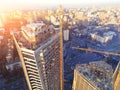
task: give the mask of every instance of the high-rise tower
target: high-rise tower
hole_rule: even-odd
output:
[[[58,33],[56,33],[54,29],[41,22],[39,23],[35,23],[29,24],[23,27],[21,31],[14,34],[13,35],[14,40],[21,60],[24,72],[27,81],[28,87],[29,85],[29,90],[60,90],[60,79],[63,79],[61,78],[60,77],[60,37]]]

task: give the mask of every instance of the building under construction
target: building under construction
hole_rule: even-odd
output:
[[[120,62],[119,62],[114,73],[112,78],[113,80],[113,82],[114,90],[119,90],[120,88]]]
[[[44,23],[42,22],[38,23],[35,23],[29,24],[21,28],[23,29],[19,32],[16,32],[13,36],[15,43],[16,46],[21,60],[24,72],[27,82],[29,89],[30,90],[60,90],[60,41],[59,34],[55,32],[55,30]]]
[[[90,62],[89,64],[85,64],[77,65],[75,70],[74,71],[74,77],[73,86],[73,90],[113,90],[113,86],[112,79],[113,71],[112,66],[111,66],[105,62],[103,61],[98,61],[94,62]]]

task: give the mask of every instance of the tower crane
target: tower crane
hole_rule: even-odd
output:
[[[112,78],[113,80],[114,88],[116,88],[120,80],[120,61],[119,61],[117,66],[113,74]],[[96,50],[90,48],[86,49],[88,48],[84,48],[72,47],[74,49],[78,50],[82,50],[86,51],[99,53],[103,54],[110,55],[120,56],[120,54],[112,52],[108,52],[104,51]],[[105,72],[105,71],[100,69],[100,72],[101,70],[104,74]],[[96,67],[93,67],[91,68],[96,69]]]
[[[64,90],[64,86],[62,85],[64,85],[63,80],[64,75],[63,74],[63,65],[64,67],[63,62],[63,32],[62,28],[64,27],[62,25],[63,23],[62,24],[63,20],[62,15],[63,17],[63,12],[62,5],[60,5],[59,11],[58,15],[59,13],[60,21],[60,90]]]
[[[103,54],[110,55],[120,56],[120,54],[112,52],[108,52],[104,51],[96,50],[89,48],[84,48],[72,47],[74,49],[86,51],[90,52],[94,52]]]

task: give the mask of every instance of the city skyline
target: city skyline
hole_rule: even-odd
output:
[[[67,1],[69,0],[43,0],[45,1],[41,0],[35,0],[37,1],[31,0],[24,0],[26,1],[22,0],[16,0],[18,1],[10,0],[11,1],[7,0],[1,0],[0,3],[0,12],[9,11],[19,9],[23,9],[21,10],[26,9],[34,9],[47,8],[51,7],[52,8],[56,7],[61,4],[62,5],[64,6],[62,7],[67,7],[71,8],[76,7],[87,7],[85,6],[90,7],[94,6],[99,7],[107,7],[105,6],[114,7],[119,7],[120,3],[120,1],[118,0],[96,0],[98,1],[94,0],[76,0],[76,2],[72,0]]]

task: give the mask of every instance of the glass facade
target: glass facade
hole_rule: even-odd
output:
[[[60,88],[60,72],[59,74],[60,64],[59,60],[60,56],[60,47],[59,36],[60,35],[56,34],[46,40],[42,43],[34,50],[28,49],[24,47],[20,47],[17,42],[15,38],[14,39],[16,43],[16,45],[18,48],[19,56],[21,56],[20,59],[21,57],[22,65],[25,67],[22,69],[25,69],[24,72],[27,76],[28,78],[27,83],[29,83],[29,85],[28,85],[30,90],[59,90]]]

